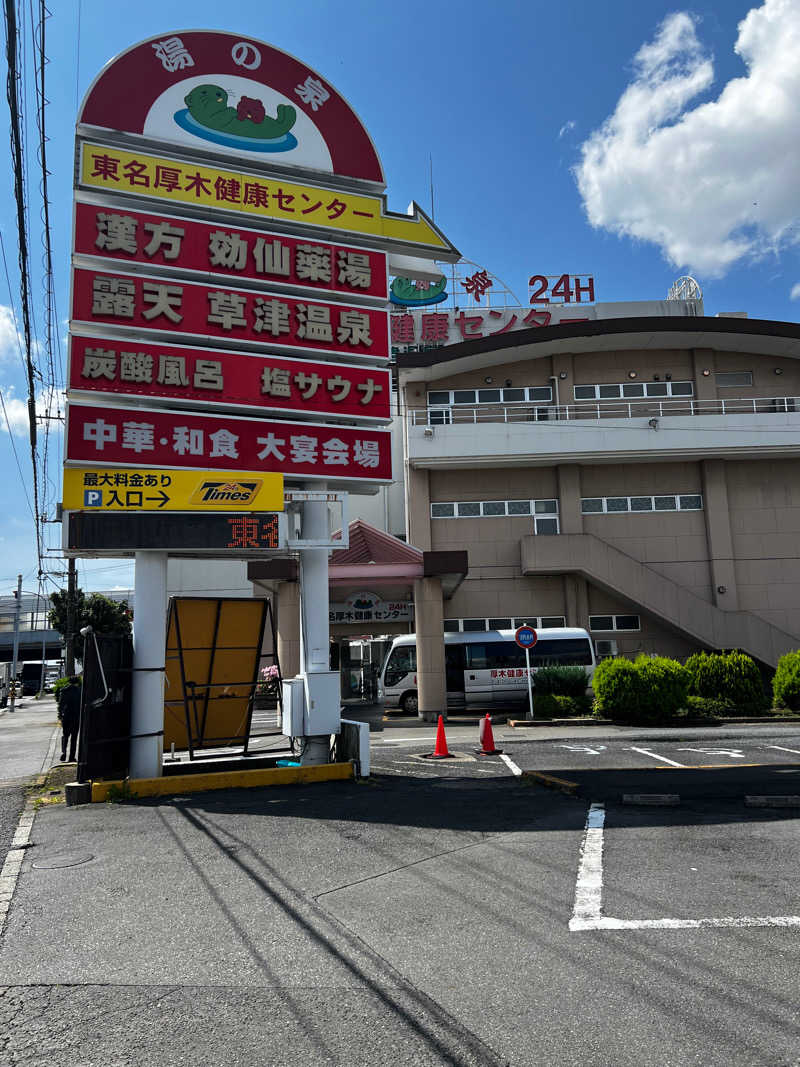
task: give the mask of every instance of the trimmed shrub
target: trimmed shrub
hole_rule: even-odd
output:
[[[720,700],[729,705],[733,713],[748,714],[757,713],[765,709],[767,703],[759,670],[753,659],[741,652],[733,651],[719,654],[698,653],[688,658],[685,665],[690,677],[689,694]]]
[[[676,715],[679,710],[686,707],[689,676],[685,668],[678,662],[664,657],[650,657],[642,655],[633,662],[620,658],[612,658],[602,661],[598,666],[592,679],[595,696],[595,710],[599,715],[630,723],[645,724],[668,720]]]
[[[589,684],[588,675],[582,667],[576,666],[560,666],[538,668],[533,678],[533,685],[536,693],[578,698],[583,696]]]
[[[780,658],[773,680],[774,705],[796,711],[800,710],[800,651],[795,651],[786,654]]]
[[[655,657],[639,656],[633,665],[640,673],[645,692],[644,712],[647,720],[656,721],[674,716],[679,710],[687,705],[689,678],[686,668],[677,661],[664,657]]]
[[[689,694],[688,699],[688,708],[689,716],[693,718],[706,718],[710,719],[723,718],[730,716],[731,710],[730,706],[724,701],[715,699],[710,697],[703,697]]]
[[[618,718],[628,721],[635,721],[640,714],[643,701],[641,677],[633,662],[624,658],[609,658],[600,662],[595,669],[592,684],[595,697],[594,704],[595,711],[602,717]]]
[[[588,716],[591,711],[591,699],[582,694],[580,697],[576,697],[564,695],[554,695],[554,698],[557,703],[558,707],[557,717],[562,718]]]
[[[557,697],[549,693],[534,693],[533,698],[533,715],[535,719],[550,719],[560,716],[560,709]]]

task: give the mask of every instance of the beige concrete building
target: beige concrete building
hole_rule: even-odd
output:
[[[660,317],[610,319],[529,329],[397,356],[403,409],[408,543],[423,551],[468,550],[469,571],[442,610],[445,630],[510,627],[524,620],[541,626],[576,625],[590,629],[600,654],[662,653],[683,658],[697,649],[739,647],[769,665],[800,640],[800,326],[738,317]]]

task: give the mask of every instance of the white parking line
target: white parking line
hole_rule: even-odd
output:
[[[796,750],[788,748],[782,746],[770,745],[765,746],[765,747],[789,753],[794,754],[800,755],[800,750]]]
[[[500,757],[502,761],[506,764],[515,776],[522,776],[522,769],[506,754],[501,754]]]
[[[602,919],[602,866],[603,832],[605,809],[603,804],[593,803],[589,809],[581,849],[573,912],[569,925],[570,931],[596,928],[596,923]]]
[[[580,854],[573,912],[569,925],[570,933],[600,930],[630,930],[771,927],[800,927],[800,916],[757,916],[689,919],[664,918],[656,919],[618,919],[602,915],[603,864],[602,864],[605,809],[603,804],[593,802],[589,809]]]
[[[637,752],[648,756],[654,759],[659,760],[674,767],[683,768],[686,766],[685,765],[672,760],[666,757],[657,754],[643,748],[631,747],[627,750]]]

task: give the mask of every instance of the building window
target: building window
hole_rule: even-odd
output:
[[[593,631],[638,631],[641,629],[640,622],[640,616],[619,614],[620,615],[594,615],[589,617],[589,628]]]
[[[668,381],[664,382],[630,382],[622,383],[587,385],[574,385],[574,397],[575,401],[584,400],[626,399],[645,398],[688,397],[693,396],[693,383],[689,381],[675,382]]]
[[[552,403],[552,386],[536,386],[523,388],[439,390],[427,392],[427,405],[430,424],[449,424],[451,420],[451,407],[461,405],[477,406],[495,404],[523,404],[527,402]],[[547,418],[546,408],[543,413],[539,418]]]
[[[743,371],[741,372],[718,372],[715,376],[717,386],[722,388],[739,387],[752,387],[752,371]]]
[[[478,618],[444,619],[444,632],[479,632],[490,630],[514,629],[523,625],[529,625],[536,629],[559,628],[565,626],[565,616],[557,616],[539,617],[533,616],[526,616],[517,618]]]
[[[437,502],[431,504],[431,518],[446,518],[483,517],[487,518],[511,516],[533,516],[534,533],[544,535],[559,534],[558,501],[554,499],[539,500]]]
[[[506,503],[503,501],[487,501],[482,504],[482,514],[487,517],[505,516],[506,512]]]
[[[584,498],[581,502],[582,514],[646,513],[657,511],[695,511],[703,509],[703,499],[702,494],[670,495],[623,497]]]
[[[458,513],[458,517],[476,517],[481,515],[481,503],[479,502],[467,501],[469,502],[459,502],[457,505]]]

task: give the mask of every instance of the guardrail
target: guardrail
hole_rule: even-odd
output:
[[[493,423],[595,420],[615,418],[652,418],[657,417],[744,414],[779,414],[800,411],[800,397],[759,397],[701,400],[688,398],[636,400],[632,401],[614,400],[585,401],[569,405],[539,404],[528,402],[505,404],[459,405],[410,410],[411,424],[429,426],[486,422]]]

